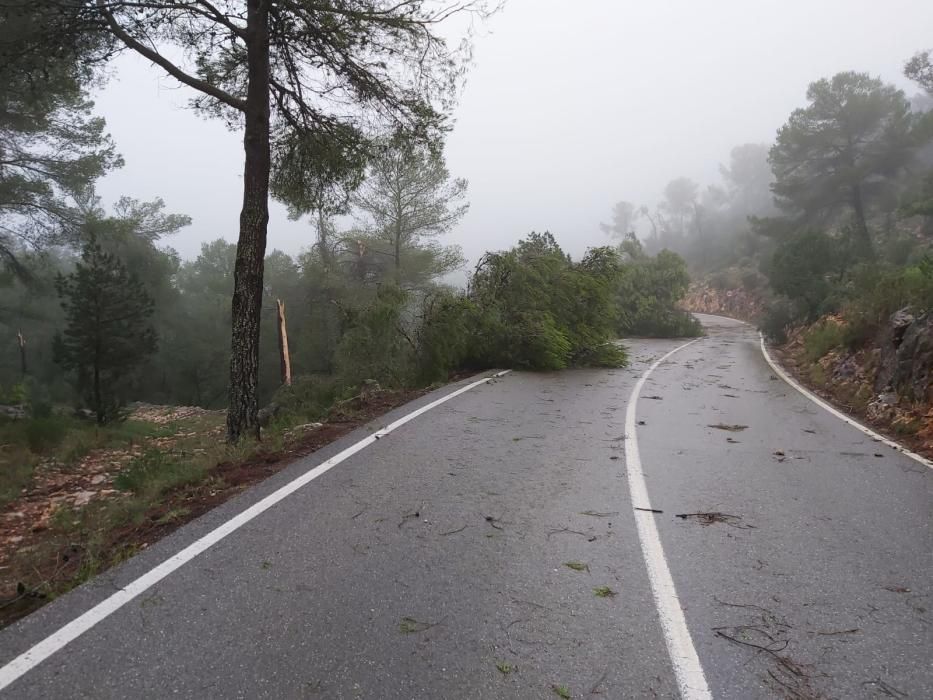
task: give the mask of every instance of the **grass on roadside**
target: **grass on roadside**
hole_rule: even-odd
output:
[[[72,464],[78,473],[80,456],[70,463],[64,460],[102,447],[119,448],[113,453],[102,453],[100,459],[123,464],[116,474],[108,466],[116,493],[95,497],[80,507],[60,505],[38,531],[34,529],[5,562],[1,581],[7,591],[14,586],[17,595],[0,600],[0,626],[7,624],[131,556],[188,521],[284,467],[297,456],[312,451],[419,394],[424,390],[386,391],[362,401],[356,396],[333,407],[321,429],[295,430],[312,416],[285,412],[263,431],[262,441],[243,439],[233,446],[223,440],[223,414],[214,413],[182,418],[173,423],[127,422],[99,428],[66,418],[68,429],[58,444],[43,443],[42,453],[33,453],[22,435],[23,420],[16,431],[0,423],[0,438],[12,437],[0,452],[0,469],[14,449],[32,459],[17,477],[15,486],[9,469],[3,476],[8,500],[15,498],[30,481],[33,468],[44,459],[61,460],[62,473],[67,479]],[[136,450],[118,449],[131,444]]]
[[[75,464],[92,451],[99,449],[129,447],[140,444],[149,438],[172,434],[172,427],[131,420],[102,426],[72,417],[52,415],[18,420],[5,420],[0,423],[0,508],[15,499],[30,482],[36,466],[45,459],[65,464]]]

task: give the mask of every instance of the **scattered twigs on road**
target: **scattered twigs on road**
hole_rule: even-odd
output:
[[[470,526],[466,524],[461,527],[457,529],[440,533],[441,536],[445,536],[455,534],[463,531]]]
[[[404,634],[411,634],[423,632],[439,625],[443,624],[444,620],[432,623],[419,621],[409,616],[404,616],[399,623],[399,631]]]
[[[823,636],[832,636],[854,634],[861,632],[861,628],[853,628],[848,630],[828,631],[817,631],[810,634],[813,634]]]
[[[779,652],[785,650],[789,644],[789,640],[785,639],[776,639],[759,627],[752,625],[740,625],[734,626],[712,628],[716,635],[726,639],[737,644],[749,647],[775,655]],[[750,641],[740,639],[727,633],[725,630],[730,630],[736,632],[741,632],[754,631],[769,639],[769,644],[765,645],[761,645]]]
[[[549,610],[551,609],[546,606],[532,601],[511,597],[512,602],[517,604],[521,604],[528,605],[538,609]]]
[[[742,520],[741,516],[734,515],[720,512],[695,512],[693,513],[686,513],[676,514],[675,517],[685,520],[690,519],[694,519],[702,525],[707,526],[716,523],[722,523],[738,529],[755,529],[755,526],[741,522]]]
[[[787,655],[786,651],[791,643],[787,635],[791,626],[772,611],[758,605],[727,602],[714,596],[713,600],[726,607],[744,609],[754,612],[761,620],[757,623],[726,626],[711,628],[716,636],[742,647],[754,650],[756,656],[763,655],[773,663],[772,667],[764,669],[767,675],[765,680],[781,687],[775,689],[781,695],[796,700],[819,700],[824,697],[811,686],[811,676],[810,667],[794,660]]]
[[[874,680],[866,681],[862,682],[862,687],[873,686],[889,697],[898,698],[904,698],[909,697],[908,694],[892,686],[884,681],[880,677]]]
[[[603,673],[593,686],[590,689],[589,694],[592,695],[601,694],[600,686],[604,683],[608,675],[608,669],[603,672]]]
[[[401,529],[406,522],[411,519],[416,519],[420,517],[420,511],[414,511],[414,512],[402,515],[402,520],[398,524],[398,528]]]
[[[659,514],[663,513],[663,510],[647,508],[639,507],[634,507],[634,510],[652,513]]]
[[[784,689],[787,697],[791,700],[823,700],[818,696],[813,694],[806,690],[802,690],[793,683],[782,680],[772,671],[768,669],[767,673],[770,678]]]
[[[505,529],[496,523],[504,522],[495,517],[487,515],[488,516],[484,516],[485,521],[489,523],[491,527],[501,531]]]
[[[513,641],[511,635],[511,627],[517,624],[529,621],[526,619],[517,619],[509,623],[505,628],[509,650],[517,656],[518,652],[514,649],[513,645]]]
[[[547,540],[553,535],[564,533],[578,535],[587,538],[587,541],[591,542],[596,540],[598,536],[574,530],[564,527],[549,530],[546,535]]]
[[[721,600],[717,597],[713,595],[713,600],[717,603],[724,606],[757,610],[766,613],[773,618],[777,619],[775,615],[769,609],[753,604],[743,604],[733,603]]]
[[[513,638],[511,632],[512,627],[518,624],[531,622],[531,618],[521,618],[512,621],[503,627],[506,634],[509,649],[515,656],[519,656],[519,654],[513,646],[513,641],[517,641],[532,646],[539,645],[541,642],[531,640],[518,637]]]

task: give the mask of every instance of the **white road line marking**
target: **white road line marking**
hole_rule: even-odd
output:
[[[865,434],[928,467],[933,469],[933,462],[907,449],[898,443],[886,437],[863,425],[840,411],[799,384],[774,361],[767,349],[763,335],[759,333],[761,350],[765,359],[775,373],[788,384],[804,396],[841,420]]]
[[[5,688],[68,644],[182,566],[293,493],[377,440],[434,408],[490,380],[508,374],[507,370],[473,382],[434,401],[398,419],[376,433],[368,436],[306,472],[205,535],[39,642],[0,668],[0,690]]]
[[[760,348],[765,360],[781,379],[804,396],[844,422],[910,458],[928,467],[933,469],[933,461],[909,450],[902,445],[876,432],[840,411],[802,386],[780,367],[773,359],[767,349],[763,334],[759,331]],[[737,322],[750,327],[752,324],[742,320],[713,314],[700,314]]]
[[[636,509],[635,515],[638,534],[663,632],[681,696],[685,700],[711,700],[712,696],[690,635],[658,533],[654,514]],[[626,410],[624,450],[630,490],[633,506],[651,509],[637,442],[636,413],[638,397],[647,379],[656,368],[677,352],[700,340],[700,337],[676,348],[655,361],[642,375],[632,390]]]

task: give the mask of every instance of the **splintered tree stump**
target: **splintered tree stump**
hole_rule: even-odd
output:
[[[283,384],[287,386],[291,386],[291,372],[286,323],[285,310],[285,304],[281,299],[276,299],[277,312],[278,342],[280,357],[281,379]]]
[[[26,377],[28,368],[27,369],[26,341],[20,329],[17,333],[17,340],[20,352],[21,369],[21,373],[24,378]]]

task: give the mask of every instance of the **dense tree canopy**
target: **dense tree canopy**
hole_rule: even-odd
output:
[[[393,140],[381,147],[371,161],[368,176],[350,199],[359,219],[361,239],[369,249],[391,266],[393,276],[398,284],[409,289],[420,287],[434,276],[440,275],[460,267],[463,261],[458,248],[436,245],[436,238],[448,232],[462,219],[469,206],[465,201],[467,181],[450,176],[441,153],[434,148],[404,140]]]
[[[386,0],[310,2],[306,0],[247,1],[105,0],[78,4],[68,0],[42,0],[41,5],[64,19],[44,33],[46,46],[90,36],[95,60],[104,60],[123,48],[139,54],[197,93],[191,103],[196,110],[224,119],[232,128],[243,128],[245,155],[242,208],[234,276],[228,436],[233,441],[245,433],[258,433],[259,342],[270,179],[274,193],[298,211],[335,208],[358,181],[373,139],[391,131],[422,142],[434,142],[444,130],[445,114],[452,103],[468,51],[449,47],[438,31],[439,24],[457,12],[484,13],[480,0],[437,6],[416,0],[397,3]],[[21,0],[4,0],[8,5],[21,6]]]
[[[875,207],[893,208],[892,181],[914,155],[909,104],[901,91],[865,74],[846,71],[811,84],[807,92],[808,106],[794,111],[785,125],[779,130],[776,143],[771,149],[770,158],[775,177],[773,188],[778,203],[785,212],[811,225],[828,225],[841,210],[851,214],[853,231],[859,245],[866,254],[872,247],[867,221]]]
[[[916,82],[927,91],[930,95],[933,95],[933,60],[931,60],[931,50],[926,50],[915,54],[905,65],[904,73],[906,77]]]
[[[0,255],[19,272],[26,269],[16,263],[16,249],[22,246],[41,247],[73,239],[81,217],[74,199],[84,197],[96,179],[121,163],[105,130],[103,119],[92,115],[93,103],[88,99],[85,88],[92,75],[89,58],[99,47],[85,36],[68,35],[52,48],[42,43],[47,34],[60,28],[67,17],[45,3],[19,3],[0,11]]]

